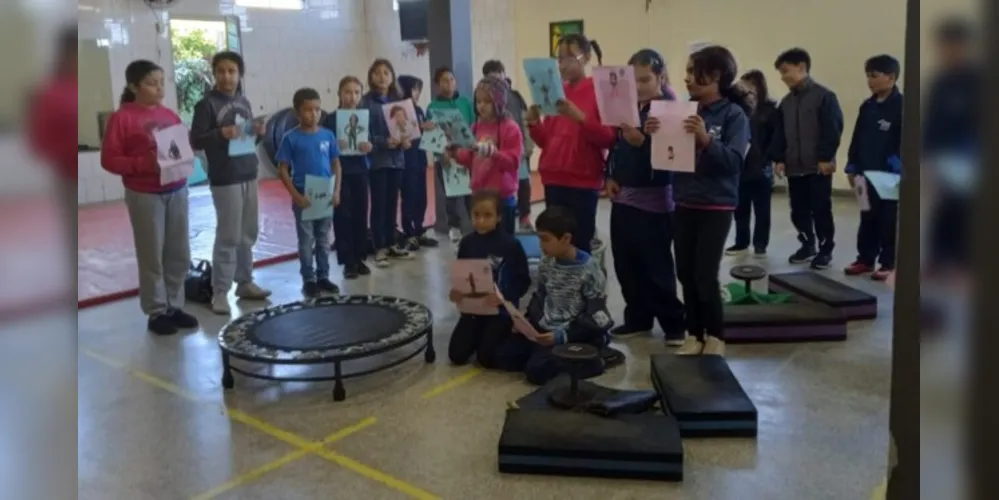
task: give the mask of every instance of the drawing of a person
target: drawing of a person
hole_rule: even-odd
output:
[[[405,109],[403,106],[395,105],[390,110],[390,119],[397,131],[400,140],[404,141],[409,139],[410,135],[408,131],[410,122]]]
[[[668,146],[667,154],[668,160],[673,161],[675,158],[674,150],[672,146]]]
[[[618,98],[618,75],[612,71],[609,75],[609,81],[610,87],[609,98]]]
[[[361,126],[359,122],[359,117],[354,112],[349,117],[347,126],[345,128],[346,135],[347,137],[348,149],[353,150],[358,150],[358,139],[359,133],[364,131],[364,127]]]
[[[168,151],[168,155],[170,159],[175,160],[179,160],[181,157],[181,153],[179,147],[175,141],[171,141],[171,143]]]
[[[469,285],[470,289],[469,295],[473,295],[477,294],[476,286],[476,282],[475,278],[474,273],[470,272],[466,281]]]

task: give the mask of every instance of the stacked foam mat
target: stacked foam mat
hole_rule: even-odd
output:
[[[847,322],[855,320],[874,319],[877,314],[877,300],[875,296],[811,271],[802,271],[769,275],[769,289],[773,292],[792,294],[791,300],[783,304],[729,305],[725,306],[725,334],[727,343],[842,341],[847,339]]]
[[[683,479],[683,438],[755,437],[757,432],[757,410],[720,355],[678,356],[666,354],[652,357],[652,382],[656,391],[624,391],[607,388],[583,381],[579,389],[594,395],[594,403],[580,410],[568,411],[554,408],[547,404],[547,395],[567,382],[561,378],[522,398],[513,409],[508,409],[498,448],[499,472],[512,473],[678,481]],[[656,403],[661,411],[651,410]]]

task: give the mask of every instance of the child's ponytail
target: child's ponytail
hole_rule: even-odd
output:
[[[120,96],[119,104],[123,104],[135,102],[136,98],[136,94],[126,85]]]
[[[603,54],[602,49],[596,40],[590,40],[590,44],[592,51],[596,58],[598,65],[602,65],[602,58]]]

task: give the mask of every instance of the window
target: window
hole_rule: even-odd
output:
[[[283,10],[303,10],[305,7],[305,0],[234,0],[234,5],[238,7],[249,8]]]
[[[393,0],[393,9],[394,11],[398,11],[399,9],[399,0]]]

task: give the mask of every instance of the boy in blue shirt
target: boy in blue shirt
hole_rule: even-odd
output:
[[[301,274],[303,279],[303,295],[312,299],[323,293],[339,294],[339,288],[329,280],[330,260],[330,245],[329,236],[332,225],[332,208],[339,204],[340,192],[341,166],[338,158],[340,153],[334,133],[320,126],[321,106],[320,96],[315,89],[303,88],[294,93],[293,104],[300,125],[287,133],[282,140],[277,155],[280,179],[293,199]],[[311,220],[303,220],[303,211],[314,203],[305,195],[306,176],[321,177],[334,180],[329,216]]]
[[[845,170],[852,186],[856,183],[856,176],[862,176],[867,172],[877,171],[901,174],[900,150],[903,106],[903,95],[895,85],[900,73],[900,63],[890,55],[878,55],[869,59],[865,64],[868,85],[873,95],[862,103],[854,129],[848,155],[848,163]],[[897,200],[885,200],[869,182],[866,190],[871,209],[861,213],[861,218],[857,239],[858,258],[844,270],[845,274],[853,276],[871,273],[872,280],[885,281],[894,269],[896,240]],[[875,271],[875,263],[880,263],[881,268]]]

